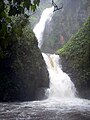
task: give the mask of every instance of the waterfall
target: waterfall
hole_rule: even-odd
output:
[[[47,53],[46,55],[46,53],[42,53],[43,56],[46,63],[49,74],[50,82],[49,97],[50,98],[72,98],[76,96],[76,91],[75,87],[73,83],[70,79],[70,78],[67,74],[62,71],[62,68],[59,61],[60,61],[59,55],[51,54]],[[39,23],[37,23],[33,30],[38,40],[38,43],[39,49],[43,43],[43,34],[46,22],[51,20],[53,15],[53,12],[54,8],[52,7],[50,8],[46,8],[43,12],[40,19]]]
[[[38,40],[38,47],[41,48],[42,44],[43,40],[42,42],[43,38],[42,40],[44,29],[45,29],[45,25],[48,20],[48,23],[51,19],[53,15],[53,13],[54,7],[50,7],[52,8],[46,8],[43,12],[41,16],[40,20],[36,25],[33,30],[33,31],[35,34]]]
[[[71,81],[69,76],[64,72],[63,72],[61,68],[63,67],[61,66],[59,61],[60,61],[59,55],[52,54],[48,54],[42,53],[43,56],[46,63],[49,74],[50,82],[50,86],[49,95],[50,99],[51,97],[56,98],[71,98],[75,97],[76,91],[75,87],[72,81]]]

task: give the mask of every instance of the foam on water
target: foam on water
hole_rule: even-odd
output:
[[[66,98],[70,97],[71,98],[76,96],[76,90],[74,85],[70,79],[70,78],[67,74],[62,71],[61,66],[59,62],[60,59],[58,55],[53,54],[49,54],[48,52],[48,54],[42,53],[43,56],[46,63],[49,74],[50,82],[50,89],[48,90],[49,92],[49,96],[47,97],[60,98]],[[53,13],[54,8],[52,7],[50,8],[46,8],[43,12],[41,16],[40,20],[36,25],[33,30],[38,40],[38,45],[40,49],[41,47],[41,46],[43,43],[43,34],[45,27],[47,21],[51,22],[49,21],[52,19]]]
[[[60,61],[59,55],[52,54],[48,54],[42,53],[42,54],[47,65],[48,70],[50,79],[50,86],[49,97],[58,98],[74,98],[76,95],[76,90],[74,85],[70,78],[66,73],[62,71],[61,66],[59,61]]]

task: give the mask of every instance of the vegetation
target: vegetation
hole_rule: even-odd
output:
[[[87,21],[79,31],[73,36],[72,37],[62,48],[57,51],[58,55],[59,53],[62,59],[62,63],[64,67],[63,66],[64,71],[65,71],[70,75],[76,86],[79,91],[81,91],[81,93],[81,94],[86,95],[85,91],[86,89],[90,89],[90,16]],[[83,89],[84,92],[82,92]]]
[[[49,51],[50,53],[54,53],[54,52],[65,44],[70,38],[70,37],[76,33],[78,29],[80,29],[87,18],[89,15],[90,17],[90,8],[89,3],[90,5],[90,0],[67,0],[69,1],[65,0],[58,0],[55,2],[59,7],[61,2],[62,4],[63,2],[63,9],[55,12],[53,14],[52,21],[51,19],[50,23],[46,26],[45,31],[43,36],[43,40],[42,51],[46,52]],[[63,36],[63,43],[61,37],[61,36]]]
[[[28,16],[25,14],[24,13],[25,7],[27,10],[31,9],[29,10],[35,11],[36,8],[39,4],[40,0],[34,0],[33,3],[29,0],[30,1],[26,0],[4,0],[6,1],[2,0],[0,2],[0,57],[3,57],[4,55],[4,50],[9,46],[7,45],[12,44],[10,43],[14,41],[11,41],[10,37],[14,36],[12,35],[16,36],[17,33],[18,35],[18,31],[20,31],[19,36],[21,32],[22,34],[22,30],[23,28],[26,24],[27,23],[26,20]],[[17,19],[18,19],[20,20],[17,21]],[[17,24],[18,22],[18,26]],[[16,19],[16,22],[15,20]],[[17,28],[18,27],[20,28]]]
[[[46,67],[46,65],[41,54],[40,49],[39,51],[37,40],[33,32],[30,27],[26,26],[27,24],[28,26],[28,15],[23,13],[25,8],[35,11],[36,8],[39,4],[40,0],[34,0],[32,4],[30,0],[13,0],[9,0],[4,3],[4,0],[1,0],[0,3],[0,101],[20,101],[35,100],[36,98],[36,92],[43,88],[48,87],[49,87],[49,82],[48,73]]]

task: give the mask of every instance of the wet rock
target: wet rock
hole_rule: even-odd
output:
[[[39,50],[37,41],[34,34],[32,32],[31,34],[31,38],[28,39],[28,38],[24,36],[20,38],[19,39],[19,40],[15,42],[7,48],[6,53],[7,53],[5,58],[1,59],[0,60],[0,101],[24,101],[35,100],[35,94],[37,90],[37,89],[45,87],[49,88],[49,81],[48,72],[46,66],[46,65],[43,58],[40,50]],[[11,39],[13,39],[12,37]]]
[[[71,79],[74,83],[79,93],[80,98],[81,97],[90,99],[90,16],[88,19],[80,30],[65,44],[62,49],[58,50],[59,55],[60,54],[62,62],[63,68],[63,70],[67,73],[68,73],[71,78]]]

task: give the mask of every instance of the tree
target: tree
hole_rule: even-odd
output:
[[[15,33],[15,28],[17,27],[17,23],[14,22],[12,18],[13,18],[14,15],[16,17],[14,18],[19,18],[19,22],[18,24],[20,23],[20,27],[21,29],[26,25],[28,16],[24,13],[24,10],[27,9],[29,11],[30,10],[34,12],[39,4],[40,2],[40,0],[33,0],[33,3],[32,0],[0,0],[0,58],[4,57],[3,56],[3,52],[5,48],[6,49],[9,43],[13,41],[10,41],[10,38],[9,38],[12,33]],[[20,22],[21,20],[23,22]]]

